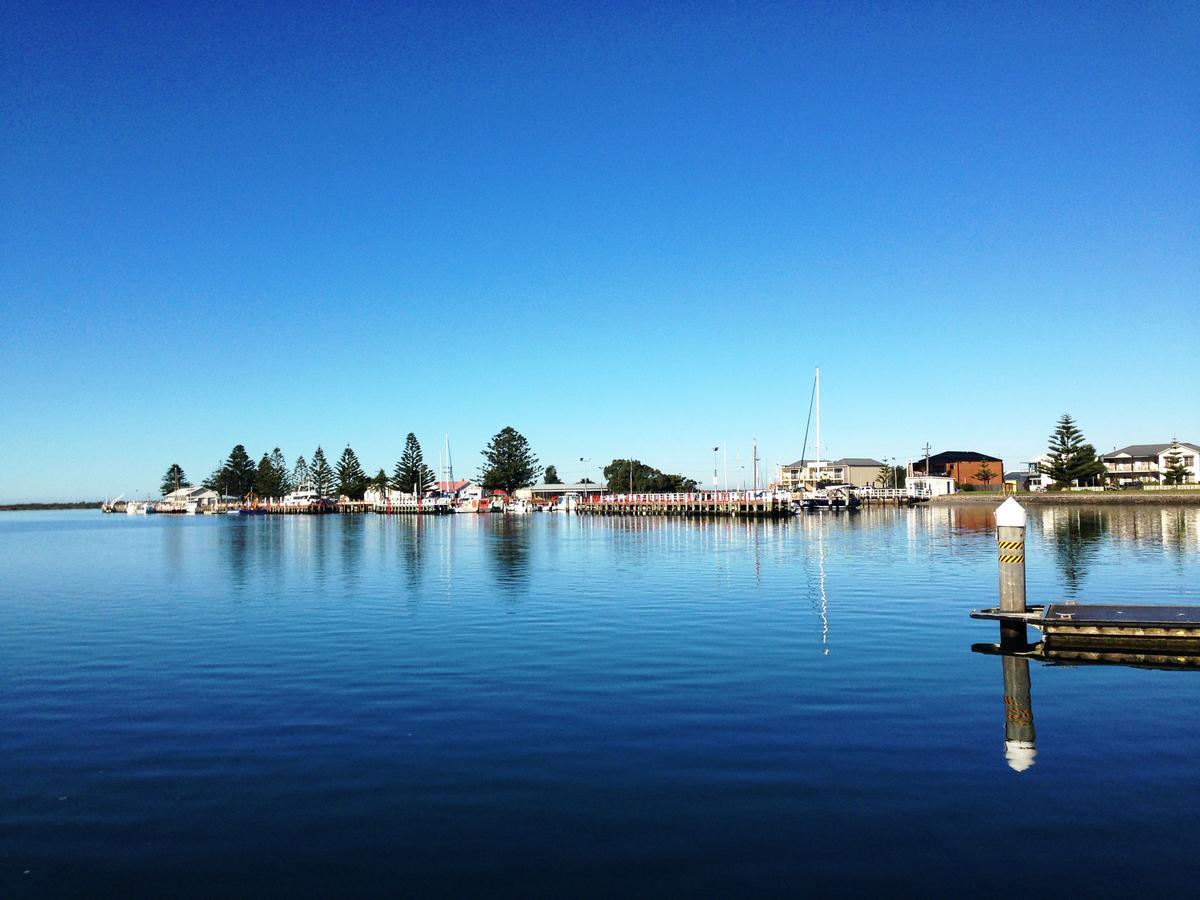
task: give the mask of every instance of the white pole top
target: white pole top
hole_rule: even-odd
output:
[[[997,527],[1012,527],[1025,528],[1027,520],[1026,510],[1012,497],[1008,497],[995,511],[995,520]]]

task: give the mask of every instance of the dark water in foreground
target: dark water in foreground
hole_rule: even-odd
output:
[[[482,516],[446,519],[105,517],[96,512],[2,514],[0,531],[0,896],[55,895],[625,894],[1092,894],[1194,892],[1200,819],[1200,672],[1032,665],[1037,763],[1019,775],[1005,764],[1002,660],[970,652],[971,643],[995,640],[994,626],[967,618],[969,608],[995,603],[996,567],[989,511],[925,509],[802,518],[782,524]],[[1028,547],[1030,598],[1200,603],[1200,510],[1034,509]]]

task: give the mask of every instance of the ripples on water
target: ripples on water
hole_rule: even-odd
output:
[[[997,573],[989,509],[926,508],[803,517],[783,523],[531,516],[257,518],[7,514],[0,518],[0,896],[79,894],[605,893],[1062,892],[1111,893],[1135,881],[1140,890],[1192,888],[1200,674],[1113,668],[1032,667],[1038,762],[1020,776],[1005,767],[1001,661],[969,652],[995,631],[966,614],[995,600]],[[1200,510],[1039,508],[1030,511],[1029,598],[1199,603]]]

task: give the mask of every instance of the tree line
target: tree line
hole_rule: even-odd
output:
[[[407,493],[425,494],[435,486],[436,475],[424,461],[422,449],[414,433],[409,432],[404,448],[390,476],[381,467],[374,476],[367,476],[354,449],[347,445],[335,464],[331,465],[322,447],[318,446],[308,460],[301,454],[290,467],[280,447],[275,448],[255,462],[242,443],[235,445],[225,459],[201,482],[202,486],[229,497],[282,497],[297,490],[311,490],[321,497],[342,496],[360,501],[368,489],[391,489]],[[485,463],[478,478],[484,488],[511,491],[533,484],[542,472],[526,438],[511,427],[505,427],[493,437],[483,452]],[[162,479],[160,489],[164,496],[180,488],[192,487],[192,483],[179,463],[171,463]]]
[[[424,460],[420,445],[413,433],[408,433],[403,451],[390,476],[381,468],[375,476],[367,476],[355,451],[348,444],[334,464],[330,463],[322,447],[318,446],[308,460],[301,454],[290,467],[280,447],[275,448],[255,462],[242,443],[235,445],[226,458],[200,483],[204,487],[216,491],[223,496],[246,497],[252,493],[260,497],[282,497],[294,491],[311,490],[321,497],[342,496],[360,501],[369,488],[425,492],[433,486],[436,477]],[[181,466],[174,462],[163,475],[160,490],[164,496],[174,490],[193,486]]]
[[[223,496],[277,498],[298,490],[311,490],[321,497],[340,496],[360,500],[368,489],[391,489],[407,493],[425,494],[435,486],[435,474],[424,461],[422,449],[414,433],[407,434],[404,449],[390,476],[382,468],[373,476],[367,476],[355,451],[348,444],[333,466],[319,445],[308,460],[301,454],[291,466],[278,446],[255,462],[242,443],[234,446],[228,455],[201,484]],[[509,492],[533,485],[544,472],[547,485],[561,483],[554,465],[541,466],[526,437],[508,425],[495,434],[481,453],[484,459],[477,478],[483,489]],[[634,459],[615,459],[602,470],[610,492],[660,493],[687,492],[697,488],[694,480],[681,475],[667,473]],[[173,462],[164,475],[160,486],[163,495],[192,485],[181,466]]]

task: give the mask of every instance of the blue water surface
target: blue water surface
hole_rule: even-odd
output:
[[[1007,766],[1001,659],[971,652],[972,643],[996,640],[995,627],[966,614],[996,601],[997,563],[990,508],[971,506],[811,515],[776,523],[539,515],[248,517],[105,516],[97,512],[0,513],[0,896],[625,895],[969,894],[1096,895],[1194,891],[1200,787],[1200,673],[1124,667],[1032,665],[1037,762],[1021,774]],[[1195,508],[1036,508],[1030,513],[1029,599],[1200,603],[1200,511]]]

